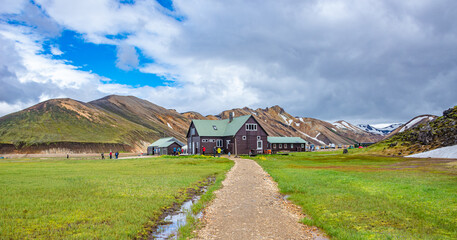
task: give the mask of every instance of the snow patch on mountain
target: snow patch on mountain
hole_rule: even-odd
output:
[[[383,135],[387,135],[402,125],[401,123],[395,123],[383,128],[377,128],[369,124],[358,124],[357,126],[361,129],[367,132],[374,134]]]
[[[334,122],[333,125],[339,129],[352,130],[350,131],[358,132],[362,132],[363,130],[356,126],[345,121],[341,120],[341,121]]]
[[[277,114],[280,116],[281,116],[286,123],[286,124],[291,125],[293,121],[292,119],[287,119],[289,118],[281,114]]]
[[[434,118],[430,116],[421,116],[423,117],[418,117],[414,119],[409,122],[404,126],[401,128],[399,132],[404,132],[404,131],[413,127],[418,123],[423,120],[428,118],[429,121],[432,121]]]
[[[305,133],[298,130],[297,130],[298,132],[311,139],[317,142],[318,142],[323,145],[326,145],[326,143],[316,138],[320,135],[320,131],[316,136],[317,137],[312,137],[309,135]]]

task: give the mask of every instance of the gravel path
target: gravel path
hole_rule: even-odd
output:
[[[204,226],[198,233],[197,239],[328,239],[316,228],[303,225],[298,221],[304,217],[299,208],[287,201],[285,201],[278,191],[277,185],[271,178],[255,161],[244,159],[232,158],[235,162],[234,167],[229,171],[221,189],[216,192],[216,197],[209,207],[206,208],[202,219]]]

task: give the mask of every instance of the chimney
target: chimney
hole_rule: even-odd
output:
[[[230,112],[229,115],[229,123],[232,122],[234,116],[234,112]]]

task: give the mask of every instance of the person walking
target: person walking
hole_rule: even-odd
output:
[[[177,155],[180,155],[181,151],[181,148],[179,146],[177,149]]]
[[[113,156],[112,151],[110,151],[109,156],[109,157],[111,160]]]
[[[101,153],[101,159],[105,159],[104,154],[105,153]]]
[[[176,147],[174,147],[173,150],[173,154],[175,157],[176,153]]]
[[[203,146],[202,149],[202,154],[205,155],[206,147]]]
[[[115,154],[115,158],[118,159],[119,155],[119,153],[117,151]]]
[[[213,146],[213,157],[216,157],[216,151],[217,151],[215,146],[214,148]]]
[[[217,148],[218,157],[221,157],[221,148]]]

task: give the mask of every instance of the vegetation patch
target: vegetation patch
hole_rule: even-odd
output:
[[[282,193],[289,195],[289,200],[302,207],[304,212],[312,218],[303,219],[303,223],[321,228],[335,239],[457,239],[457,169],[452,167],[453,161],[435,161],[389,157],[371,156],[360,154],[342,154],[332,153],[293,153],[288,156],[273,155],[254,158],[277,182]]]
[[[152,226],[159,221],[161,214],[177,205],[193,193],[212,176],[218,177],[230,169],[234,162],[221,158],[204,159],[176,158],[158,158],[111,160],[80,159],[72,160],[57,159],[0,161],[0,239],[28,239],[32,238],[51,239],[61,238],[84,239],[130,239],[140,236],[145,230],[145,226]],[[185,162],[194,162],[195,164],[181,164]]]

